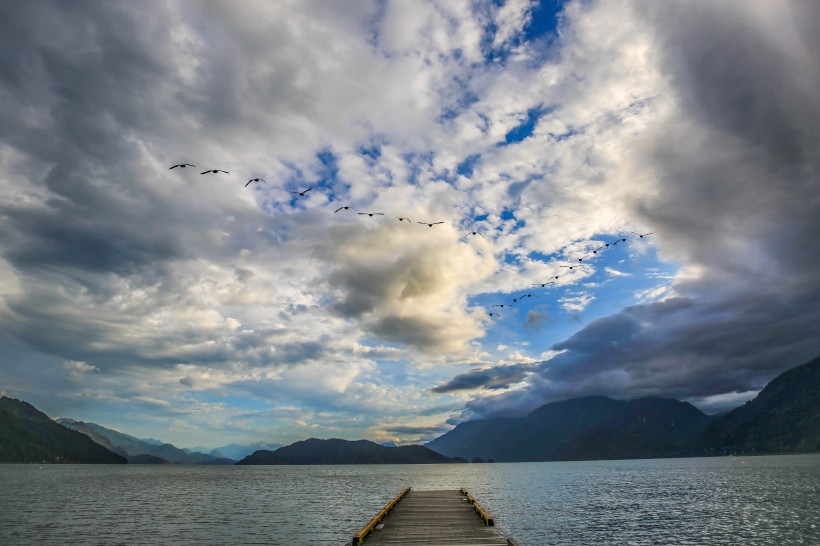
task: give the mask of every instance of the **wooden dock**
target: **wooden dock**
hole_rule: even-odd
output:
[[[353,538],[350,544],[370,546],[427,544],[432,545],[465,546],[517,546],[516,542],[501,535],[494,527],[494,520],[480,504],[464,489],[455,490],[414,491],[408,487],[386,504]]]

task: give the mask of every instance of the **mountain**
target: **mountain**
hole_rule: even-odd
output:
[[[366,440],[350,441],[338,439],[309,439],[276,449],[275,451],[259,450],[235,464],[242,465],[312,465],[335,464],[421,464],[444,463],[464,463],[465,459],[455,459],[444,456],[423,446],[415,445],[395,447],[386,447]]]
[[[273,451],[283,446],[280,444],[271,444],[264,442],[258,442],[250,444],[239,444],[233,443],[228,445],[215,448],[209,453],[214,456],[218,456],[217,453],[221,454],[225,457],[236,460],[240,460],[256,451],[263,450]]]
[[[0,400],[0,463],[91,463],[122,464],[127,462],[125,458],[91,441],[87,436],[62,426],[26,402],[2,396]]]
[[[703,432],[715,418],[704,414],[690,404],[674,400],[658,398],[645,398],[627,402],[627,406],[601,424],[579,434],[556,450],[553,458],[559,460],[588,460],[650,458],[692,456],[699,453]]]
[[[709,427],[704,436],[704,453],[711,454],[742,453],[749,454],[819,452],[820,448],[820,357],[812,361],[783,373],[772,381],[752,400],[724,415]]]
[[[539,408],[522,418],[505,418],[480,420],[462,423],[453,430],[425,445],[447,456],[488,459],[499,461],[533,461],[685,456],[695,454],[700,438],[712,419],[690,404],[674,400],[652,397],[629,401],[622,401],[600,396],[592,396],[551,403]]]
[[[197,452],[191,453],[167,443],[158,445],[102,426],[94,423],[88,423],[66,418],[62,418],[57,421],[64,426],[84,434],[96,443],[124,456],[133,464],[166,462],[177,464],[234,464],[232,459],[216,458],[207,454]]]
[[[604,397],[584,397],[546,404],[522,418],[485,419],[462,423],[449,432],[425,445],[443,455],[504,461],[586,460],[718,455],[729,453],[750,454],[820,452],[820,358],[783,373],[773,380],[750,402],[725,414],[708,416],[686,402],[652,397],[629,401],[620,401]]]

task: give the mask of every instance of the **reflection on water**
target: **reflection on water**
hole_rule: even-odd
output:
[[[465,485],[494,516],[500,531],[527,546],[601,544],[740,544],[745,545],[820,544],[820,455],[577,462],[441,465],[309,466],[238,466],[0,465],[0,543],[6,545],[26,544],[252,544],[343,545],[386,501],[408,484],[417,489],[454,489]]]

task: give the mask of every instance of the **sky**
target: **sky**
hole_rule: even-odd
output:
[[[678,398],[712,414],[743,404],[780,373],[820,355],[820,152],[820,3],[809,0],[678,0],[490,1],[106,2],[0,2],[0,393],[26,400],[53,417],[69,417],[184,446],[253,442],[288,443],[310,437],[417,443],[436,438],[464,420],[522,414],[551,401],[589,395]]]

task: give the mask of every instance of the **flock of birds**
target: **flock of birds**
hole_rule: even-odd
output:
[[[584,260],[596,256],[602,251],[628,241],[628,237],[620,236],[613,241],[605,243],[594,249],[589,253],[577,258],[578,263],[572,263],[558,266],[561,268],[565,268],[571,271],[585,267]],[[538,297],[532,293],[525,293],[509,300],[512,303],[504,303],[491,305],[492,308],[500,308],[511,307],[523,299]],[[387,215],[382,212],[357,212],[350,205],[337,208],[334,214],[344,211],[353,211],[358,215],[371,217]],[[547,281],[540,283],[535,283],[531,286],[538,286],[542,288],[557,284],[562,275],[553,275]],[[208,169],[200,173],[201,175],[212,174],[231,174],[223,169]],[[471,230],[466,233],[462,239],[463,241],[472,236],[479,236],[486,238],[483,233],[477,230]],[[313,186],[301,191],[289,191],[303,199],[309,191],[313,191]],[[446,223],[443,221],[428,222],[424,221],[416,221],[417,224],[425,225],[431,227]],[[253,183],[267,183],[263,178],[252,178],[245,183],[244,188]],[[189,163],[179,163],[170,167],[169,169],[195,167],[197,166]],[[629,231],[640,239],[653,234],[655,232],[640,233]],[[412,219],[405,217],[396,217],[399,222],[413,223]],[[498,312],[491,311],[486,314],[491,318],[495,317],[502,318]]]

